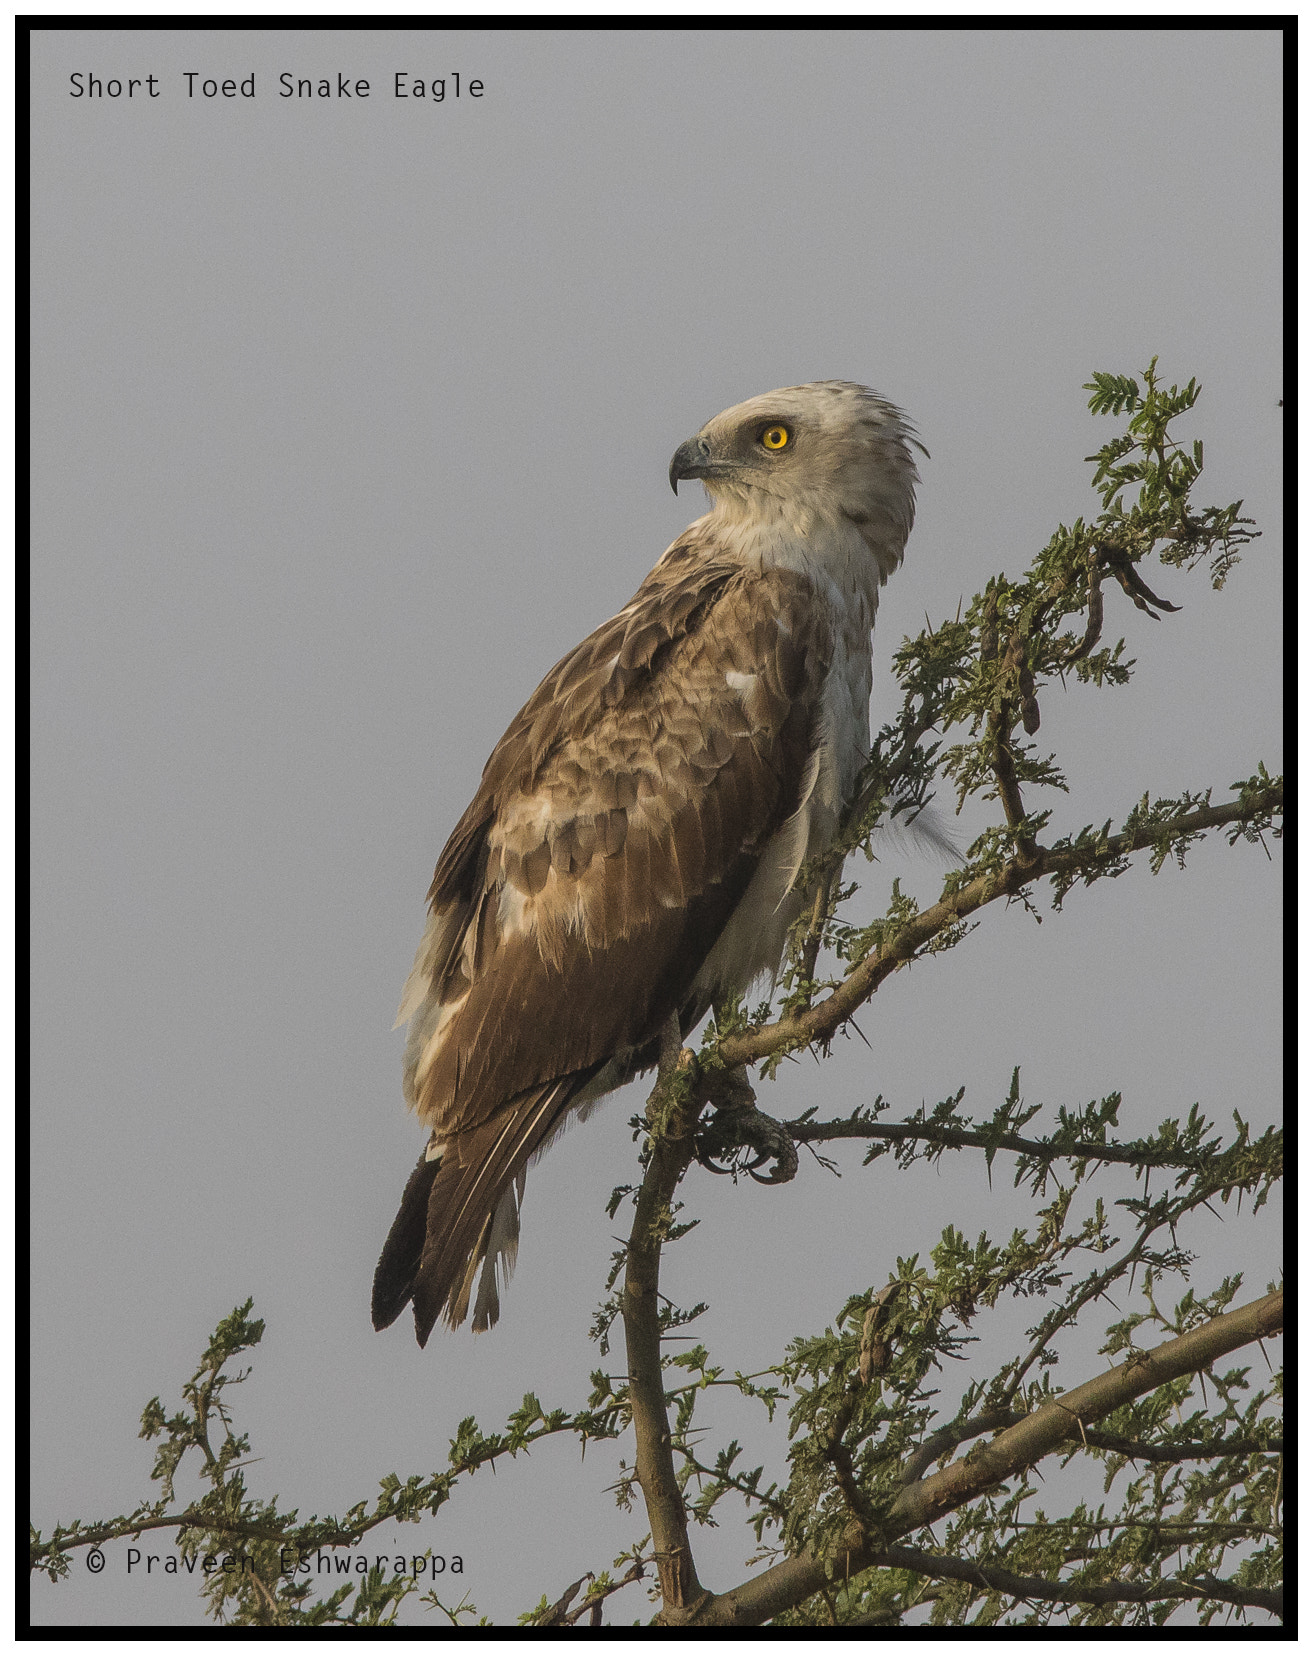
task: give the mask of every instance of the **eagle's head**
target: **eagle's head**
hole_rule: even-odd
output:
[[[844,381],[820,381],[773,391],[738,404],[713,418],[675,451],[668,474],[673,490],[681,479],[701,479],[717,512],[736,520],[783,521],[800,535],[855,526],[881,565],[881,581],[897,565],[912,525],[918,476],[911,448],[923,449],[901,411],[867,387]]]

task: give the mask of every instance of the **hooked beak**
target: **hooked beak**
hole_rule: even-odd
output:
[[[676,451],[671,461],[668,475],[672,491],[678,495],[678,481],[706,477],[710,468],[710,447],[705,438],[695,437],[683,443]]]

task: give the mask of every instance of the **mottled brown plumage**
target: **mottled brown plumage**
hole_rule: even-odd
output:
[[[790,891],[799,865],[827,841],[865,750],[871,626],[878,587],[899,558],[911,519],[914,472],[900,416],[862,388],[830,382],[760,397],[708,424],[679,474],[704,476],[717,507],[674,542],[628,604],[553,668],[493,750],[477,792],[441,854],[429,895],[430,916],[397,1020],[409,1023],[404,1090],[433,1137],[410,1181],[374,1278],[374,1321],[384,1327],[411,1301],[421,1345],[439,1314],[455,1327],[472,1311],[476,1330],[497,1319],[499,1283],[514,1263],[525,1168],[572,1116],[655,1059],[658,1034],[673,1013],[687,1033],[719,994],[775,967],[799,898]],[[787,422],[796,455],[753,454],[764,419]]]

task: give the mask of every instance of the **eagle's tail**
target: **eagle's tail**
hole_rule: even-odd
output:
[[[406,1185],[399,1210],[388,1233],[374,1276],[371,1308],[373,1325],[377,1331],[391,1325],[410,1301],[425,1241],[429,1196],[441,1163],[422,1154]]]
[[[372,1313],[375,1329],[387,1327],[412,1302],[417,1340],[423,1347],[440,1314],[453,1329],[463,1323],[473,1304],[472,1327],[479,1333],[497,1321],[499,1280],[504,1287],[514,1267],[519,1237],[519,1214],[528,1163],[561,1123],[571,1101],[590,1078],[591,1071],[558,1080],[512,1099],[483,1126],[449,1141],[432,1161],[423,1156],[412,1173],[378,1263],[373,1284]]]

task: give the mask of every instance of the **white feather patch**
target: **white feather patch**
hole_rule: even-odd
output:
[[[497,924],[502,940],[530,932],[533,928],[533,919],[530,909],[532,900],[523,892],[509,881],[502,886],[498,897]]]
[[[468,988],[459,998],[443,1003],[431,998],[412,1021],[407,1040],[403,1064],[404,1095],[414,1104],[422,1091],[427,1076],[440,1050],[447,1028],[465,1004],[469,994]]]
[[[473,1313],[473,1330],[479,1333],[496,1321],[499,1313],[499,1286],[504,1288],[509,1282],[517,1260],[520,1228],[520,1213],[527,1175],[521,1171],[506,1190],[493,1213]]]
[[[432,991],[433,979],[440,959],[449,952],[461,919],[460,908],[454,906],[430,913],[405,986],[393,1029],[409,1022]]]

